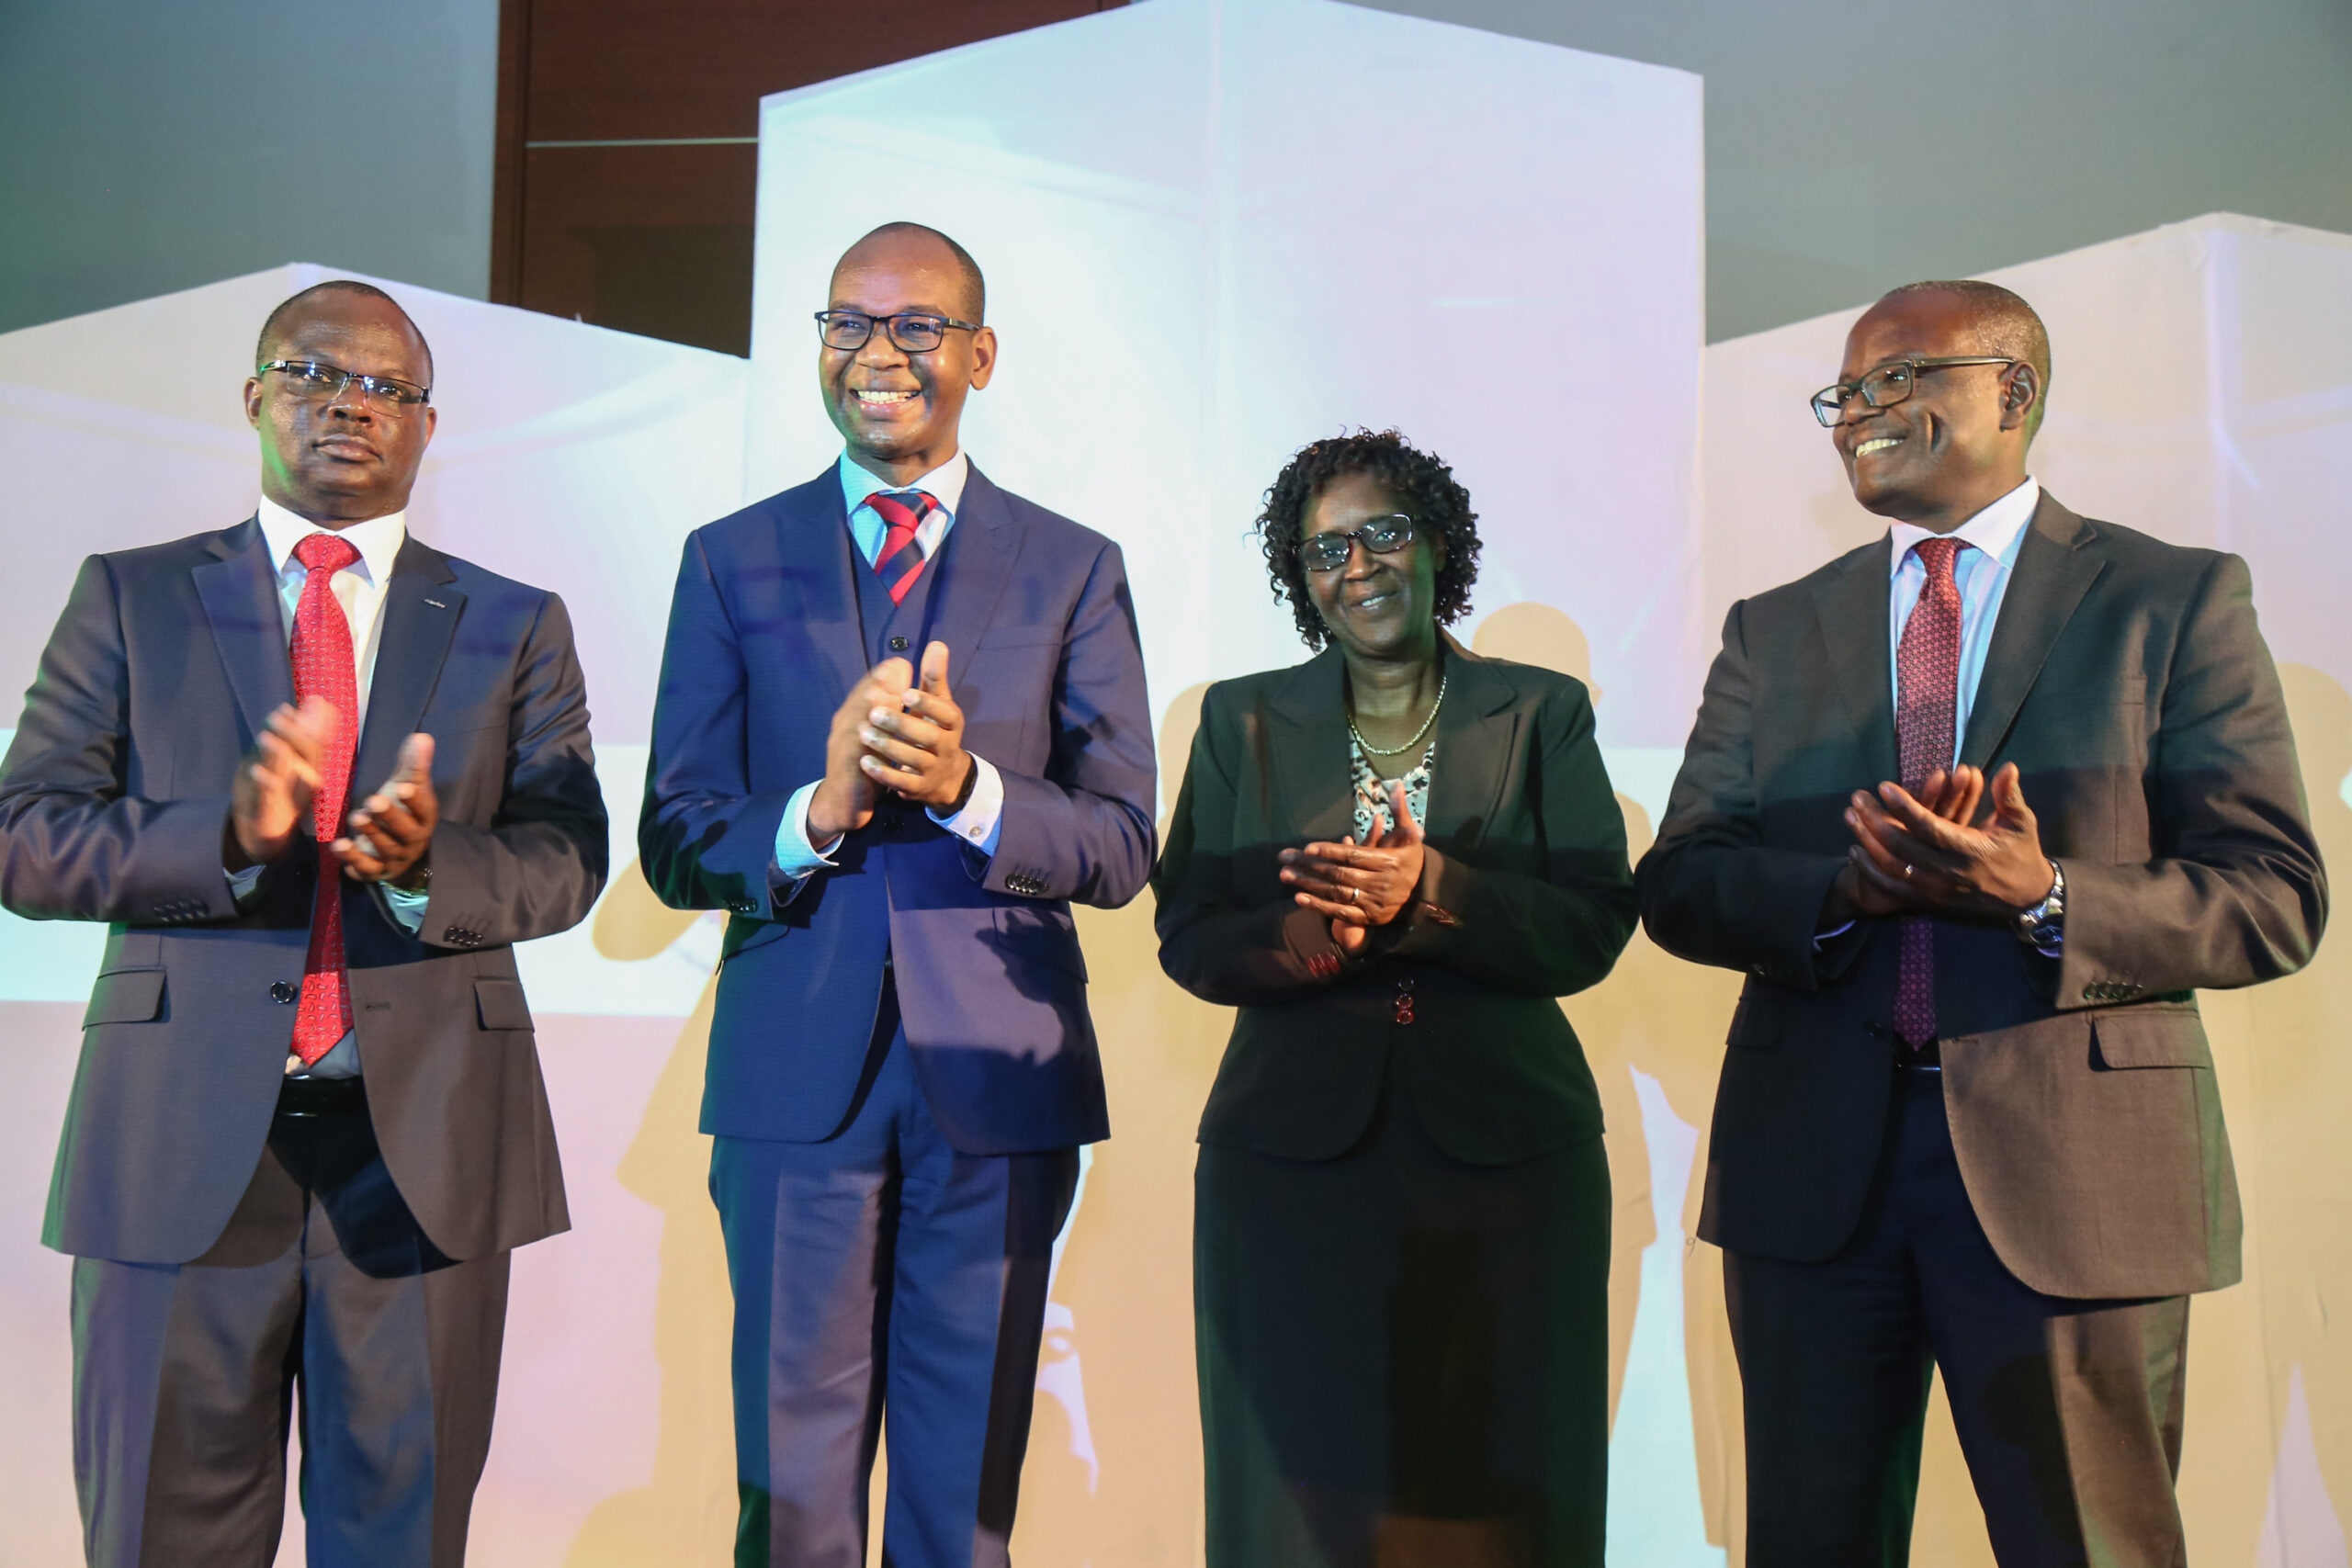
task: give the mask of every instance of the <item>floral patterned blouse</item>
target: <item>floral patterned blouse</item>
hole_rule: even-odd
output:
[[[1408,802],[1416,823],[1425,823],[1436,747],[1434,737],[1424,750],[1417,765],[1394,780],[1384,781],[1373,768],[1352,734],[1350,742],[1351,776],[1353,784],[1353,817],[1355,839],[1358,843],[1371,843],[1389,829],[1388,784],[1400,782],[1407,787]]]

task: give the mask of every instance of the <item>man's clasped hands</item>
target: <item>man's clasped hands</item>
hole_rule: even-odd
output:
[[[296,705],[280,705],[271,715],[255,748],[243,759],[234,778],[223,846],[224,867],[233,873],[274,861],[290,846],[298,831],[309,838],[315,796],[343,720],[334,705],[315,694]],[[423,881],[439,808],[430,775],[435,744],[431,735],[417,732],[403,739],[393,774],[345,818],[345,833],[325,846],[351,879],[412,889]]]
[[[1920,914],[1974,920],[2006,920],[2046,897],[2056,874],[2040,842],[2036,818],[2025,801],[2017,767],[2009,762],[1989,777],[1972,764],[1931,773],[1916,795],[1894,783],[1882,783],[1875,793],[1855,791],[1844,817],[1855,838],[1823,914],[1826,923],[1839,924],[1857,919]]]
[[[811,845],[823,846],[869,822],[885,789],[944,817],[959,807],[968,795],[975,762],[963,748],[964,715],[949,691],[949,649],[936,640],[923,649],[920,677],[905,658],[886,659],[868,671],[836,711],[829,733],[824,777],[810,799],[807,833]]]

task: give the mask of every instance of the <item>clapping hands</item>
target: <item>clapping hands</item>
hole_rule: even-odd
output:
[[[884,789],[928,807],[945,808],[959,800],[973,762],[961,745],[965,716],[949,693],[949,649],[936,640],[925,648],[919,685],[914,668],[903,658],[884,659],[865,675],[836,710],[828,740],[825,775],[810,800],[807,832],[812,844],[825,845],[868,824]]]
[[[2040,843],[2037,820],[2025,801],[2017,766],[2009,762],[1988,780],[1981,769],[1967,765],[1930,774],[1916,795],[1894,783],[1883,783],[1875,795],[1856,791],[1844,817],[1856,840],[1832,894],[1828,914],[1835,920],[1907,914],[1933,914],[1976,919],[2005,919],[2043,898],[2053,883],[2052,866]]]
[[[1351,836],[1337,843],[1319,841],[1281,852],[1281,879],[1293,887],[1295,903],[1327,916],[1335,943],[1350,953],[1362,949],[1372,929],[1392,923],[1416,897],[1425,863],[1423,831],[1412,814],[1404,784],[1389,784],[1390,828],[1372,843],[1357,844]]]

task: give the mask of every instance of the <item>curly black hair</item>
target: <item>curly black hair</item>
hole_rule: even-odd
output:
[[[1372,477],[1393,492],[1414,520],[1419,539],[1442,538],[1445,557],[1436,571],[1434,615],[1441,626],[1457,622],[1468,610],[1480,547],[1469,495],[1440,457],[1416,449],[1396,430],[1359,431],[1314,442],[1295,454],[1269,490],[1255,525],[1267,563],[1273,597],[1287,601],[1302,637],[1310,648],[1321,649],[1329,632],[1310,597],[1299,555],[1308,504],[1334,479],[1355,473]]]

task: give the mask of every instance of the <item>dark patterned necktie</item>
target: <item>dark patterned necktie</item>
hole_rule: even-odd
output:
[[[886,522],[888,531],[873,566],[894,604],[900,604],[927,563],[923,549],[916,536],[921,525],[938,506],[932,496],[920,491],[894,492],[875,491],[864,502]]]
[[[1963,541],[1932,537],[1913,547],[1926,571],[1920,596],[1904,626],[1896,658],[1898,697],[1896,722],[1900,779],[1905,788],[1917,794],[1933,771],[1952,767],[1956,742],[1957,692],[1962,606],[1954,576],[1954,561]],[[1916,1050],[1935,1036],[1934,923],[1930,917],[1912,916],[1901,919],[1899,958],[1894,1010],[1894,1028],[1905,1043]]]
[[[334,737],[320,764],[321,782],[312,797],[312,825],[319,863],[310,940],[291,1048],[306,1067],[326,1055],[352,1029],[341,906],[341,867],[327,846],[340,835],[358,726],[353,644],[348,621],[331,587],[334,574],[359,560],[359,551],[333,533],[314,533],[297,543],[293,554],[309,571],[296,612],[290,651],[297,700],[320,696],[334,705],[337,716]]]

